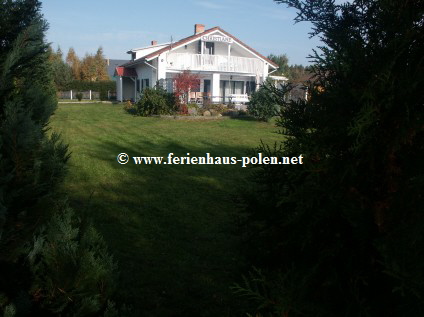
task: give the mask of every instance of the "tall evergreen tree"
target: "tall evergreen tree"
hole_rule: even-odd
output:
[[[73,80],[72,71],[71,67],[66,63],[64,62],[63,58],[63,54],[59,46],[55,53],[49,46],[49,54],[50,52],[49,60],[51,65],[53,76],[53,80],[57,90],[61,90],[66,89],[67,85]]]
[[[48,121],[57,105],[48,48],[43,36],[47,25],[39,13],[40,3],[32,0],[0,1],[0,13],[10,24],[1,24],[0,43],[0,275],[0,313],[9,316],[48,316],[54,314],[65,316],[86,316],[105,308],[115,266],[114,261],[107,253],[102,237],[89,225],[82,231],[66,204],[58,205],[56,186],[64,178],[65,164],[69,157],[67,146],[63,144],[57,134],[48,134]],[[46,229],[41,228],[45,223]]]
[[[249,249],[253,251],[252,260],[265,271],[256,273],[238,291],[259,300],[259,311],[279,316],[424,316],[424,164],[424,96],[422,92],[424,81],[424,27],[424,6],[422,1],[410,0],[356,0],[340,5],[331,0],[314,1],[278,0],[298,10],[296,21],[309,21],[313,23],[312,35],[319,35],[323,42],[320,52],[315,53],[313,69],[315,76],[309,100],[285,103],[282,97],[283,91],[273,90],[279,97],[283,111],[278,124],[285,136],[282,146],[270,147],[263,145],[257,150],[272,156],[304,156],[303,165],[264,165],[256,174],[255,192],[245,196],[245,201],[249,215]],[[261,283],[268,274],[269,282]]]

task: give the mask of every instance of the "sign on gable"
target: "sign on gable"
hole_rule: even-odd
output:
[[[203,41],[214,42],[219,42],[232,43],[233,41],[234,40],[230,37],[228,37],[217,35],[206,35],[202,36],[202,38]]]

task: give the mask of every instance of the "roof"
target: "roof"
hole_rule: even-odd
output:
[[[128,54],[134,52],[142,50],[149,49],[156,47],[160,47],[171,44],[169,43],[161,43],[163,44],[159,44],[147,46],[139,48],[129,49],[131,50],[127,51]]]
[[[213,27],[213,28],[206,30],[203,32],[187,37],[176,42],[168,45],[164,47],[145,56],[138,59],[122,65],[123,66],[132,66],[137,64],[144,59],[149,60],[171,49],[174,47],[180,46],[192,41],[205,35],[211,33],[215,31],[219,31],[226,35],[230,37],[234,40],[260,57],[265,60],[271,65],[278,69],[278,65],[269,59],[262,55],[252,48],[241,41],[237,38],[227,32],[223,30],[219,27]]]
[[[116,75],[114,76],[134,77],[137,77],[137,72],[132,68],[127,68],[120,66],[122,67],[116,67],[115,72]]]
[[[128,60],[109,59],[108,59],[107,60],[108,64],[107,65],[107,71],[110,78],[113,78],[115,71],[116,67],[120,66],[120,65],[128,62]]]

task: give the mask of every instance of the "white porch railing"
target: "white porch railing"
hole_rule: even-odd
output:
[[[202,54],[169,53],[167,60],[168,62],[168,69],[183,70],[214,71],[245,73],[254,74],[254,75],[263,73],[263,63],[261,60],[254,58],[247,58],[243,57],[215,55]]]

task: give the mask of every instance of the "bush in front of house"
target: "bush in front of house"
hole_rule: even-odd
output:
[[[273,117],[279,114],[280,110],[280,107],[275,99],[275,94],[272,93],[272,88],[269,83],[266,83],[260,87],[257,91],[252,94],[248,107],[249,114],[258,119],[262,121],[269,121]]]
[[[204,111],[208,111],[212,113],[221,114],[227,111],[227,106],[224,104],[219,104],[207,103],[209,104],[204,104],[203,109]]]
[[[157,86],[158,87],[144,89],[140,99],[135,106],[137,115],[143,116],[158,115],[170,115],[176,113],[179,109],[177,99],[173,93],[169,93],[161,87]]]
[[[198,115],[200,111],[200,108],[198,104],[194,103],[189,103],[188,105],[187,103],[188,114],[191,115]]]
[[[137,110],[134,104],[130,101],[126,101],[123,106],[124,111],[125,111],[133,115],[136,115],[137,114]]]

